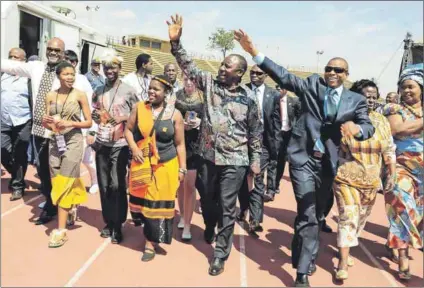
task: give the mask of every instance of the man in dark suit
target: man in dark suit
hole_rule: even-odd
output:
[[[287,97],[287,89],[281,89],[277,84],[276,89],[280,94],[280,104],[281,124],[282,122],[281,129],[279,132],[279,142],[280,144],[278,148],[277,176],[277,185],[279,188],[279,183],[284,173],[287,156],[287,149],[289,141],[291,137],[291,129],[295,124],[300,115],[301,111],[301,104],[297,96],[295,97]],[[265,202],[272,201],[274,200],[274,195],[266,195],[269,197],[264,197]],[[275,192],[279,193],[279,189]]]
[[[252,55],[254,61],[276,82],[283,88],[293,92],[299,97],[302,107],[302,113],[292,130],[292,134],[287,151],[291,178],[297,204],[298,215],[295,220],[295,232],[292,243],[292,266],[298,270],[295,282],[296,287],[309,287],[308,275],[312,275],[316,270],[315,261],[319,248],[319,232],[332,197],[331,188],[338,166],[338,153],[341,137],[354,137],[359,140],[369,139],[374,133],[374,129],[367,114],[367,107],[366,100],[363,96],[345,89],[342,84],[347,79],[349,69],[346,60],[339,58],[334,58],[330,60],[325,68],[324,79],[315,73],[304,80],[290,73],[283,67],[278,65],[258,51],[254,46],[249,36],[240,29],[234,33],[235,38],[241,45],[245,51]]]
[[[275,190],[278,188],[276,184],[276,174],[278,143],[277,135],[281,128],[279,97],[278,92],[264,84],[267,75],[255,64],[250,71],[250,77],[251,83],[245,85],[254,92],[258,100],[259,107],[262,114],[261,116],[264,129],[262,136],[263,141],[262,146],[262,152],[260,162],[261,173],[254,178],[254,188],[250,193],[249,189],[248,180],[245,181],[239,193],[240,208],[240,212],[237,217],[237,221],[244,221],[246,212],[249,208],[250,221],[249,222],[249,232],[260,232],[263,230],[260,224],[263,220],[263,205],[264,201],[263,197],[266,192],[270,194],[275,194]],[[265,187],[264,180],[265,170],[267,173],[267,187]]]

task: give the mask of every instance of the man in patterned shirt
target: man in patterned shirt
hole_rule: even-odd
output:
[[[199,136],[199,149],[198,153],[202,159],[199,164],[196,185],[201,197],[202,212],[206,228],[203,236],[208,243],[212,243],[215,236],[215,227],[218,223],[214,256],[209,269],[209,274],[214,276],[224,272],[224,261],[228,258],[232,244],[234,227],[236,215],[236,202],[238,193],[250,167],[250,173],[260,174],[260,158],[263,127],[256,97],[251,90],[244,85],[240,85],[241,79],[247,69],[247,63],[244,57],[234,54],[227,56],[222,63],[216,79],[208,72],[199,70],[181,45],[180,40],[182,29],[182,17],[176,15],[172,20],[172,24],[168,22],[169,28],[169,35],[172,47],[171,51],[180,67],[190,78],[195,79],[197,86],[204,94],[204,114],[201,124]]]

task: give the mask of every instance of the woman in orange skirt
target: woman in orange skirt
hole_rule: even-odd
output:
[[[129,205],[134,223],[144,223],[144,235],[146,239],[145,251],[142,257],[142,261],[150,261],[155,257],[155,253],[158,243],[170,244],[172,240],[173,226],[176,193],[180,183],[184,178],[187,172],[186,165],[186,155],[184,139],[184,122],[181,113],[172,105],[167,106],[165,100],[172,91],[172,86],[166,76],[160,75],[152,78],[148,92],[149,99],[145,102],[140,102],[134,107],[126,127],[125,136],[132,153],[132,158],[130,170],[130,196]]]

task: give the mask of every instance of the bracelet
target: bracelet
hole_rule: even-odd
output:
[[[97,135],[96,134],[96,132],[94,131],[88,131],[88,135],[93,136]]]
[[[179,168],[179,172],[185,175],[187,174],[187,169],[181,168]]]

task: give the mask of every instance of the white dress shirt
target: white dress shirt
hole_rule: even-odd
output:
[[[19,61],[6,59],[1,59],[1,72],[4,72],[13,75],[30,78],[31,79],[33,99],[33,111],[35,110],[38,93],[39,88],[43,73],[44,73],[46,64],[40,61],[23,62]],[[86,98],[91,98],[93,93],[91,86],[85,76],[77,74],[73,87],[79,90],[86,92],[87,94],[90,93]],[[56,76],[52,85],[52,90],[58,89],[60,86],[60,81]],[[43,136],[45,138],[50,138],[51,133],[47,128]]]
[[[257,97],[259,108],[260,114],[261,112],[261,119],[263,124],[263,119],[264,115],[263,110],[263,102],[265,89],[265,85],[263,83],[262,85],[258,87],[253,84],[252,85],[252,89]]]
[[[291,130],[291,126],[289,121],[288,112],[288,102],[287,98],[290,97],[286,94],[285,96],[280,98],[281,114],[282,128],[280,129],[283,131],[287,131]]]
[[[148,100],[148,91],[151,80],[151,76],[149,75],[145,75],[142,80],[142,78],[135,72],[131,72],[122,78],[122,82],[126,83],[132,87],[136,90],[136,95],[139,101],[144,101]]]

